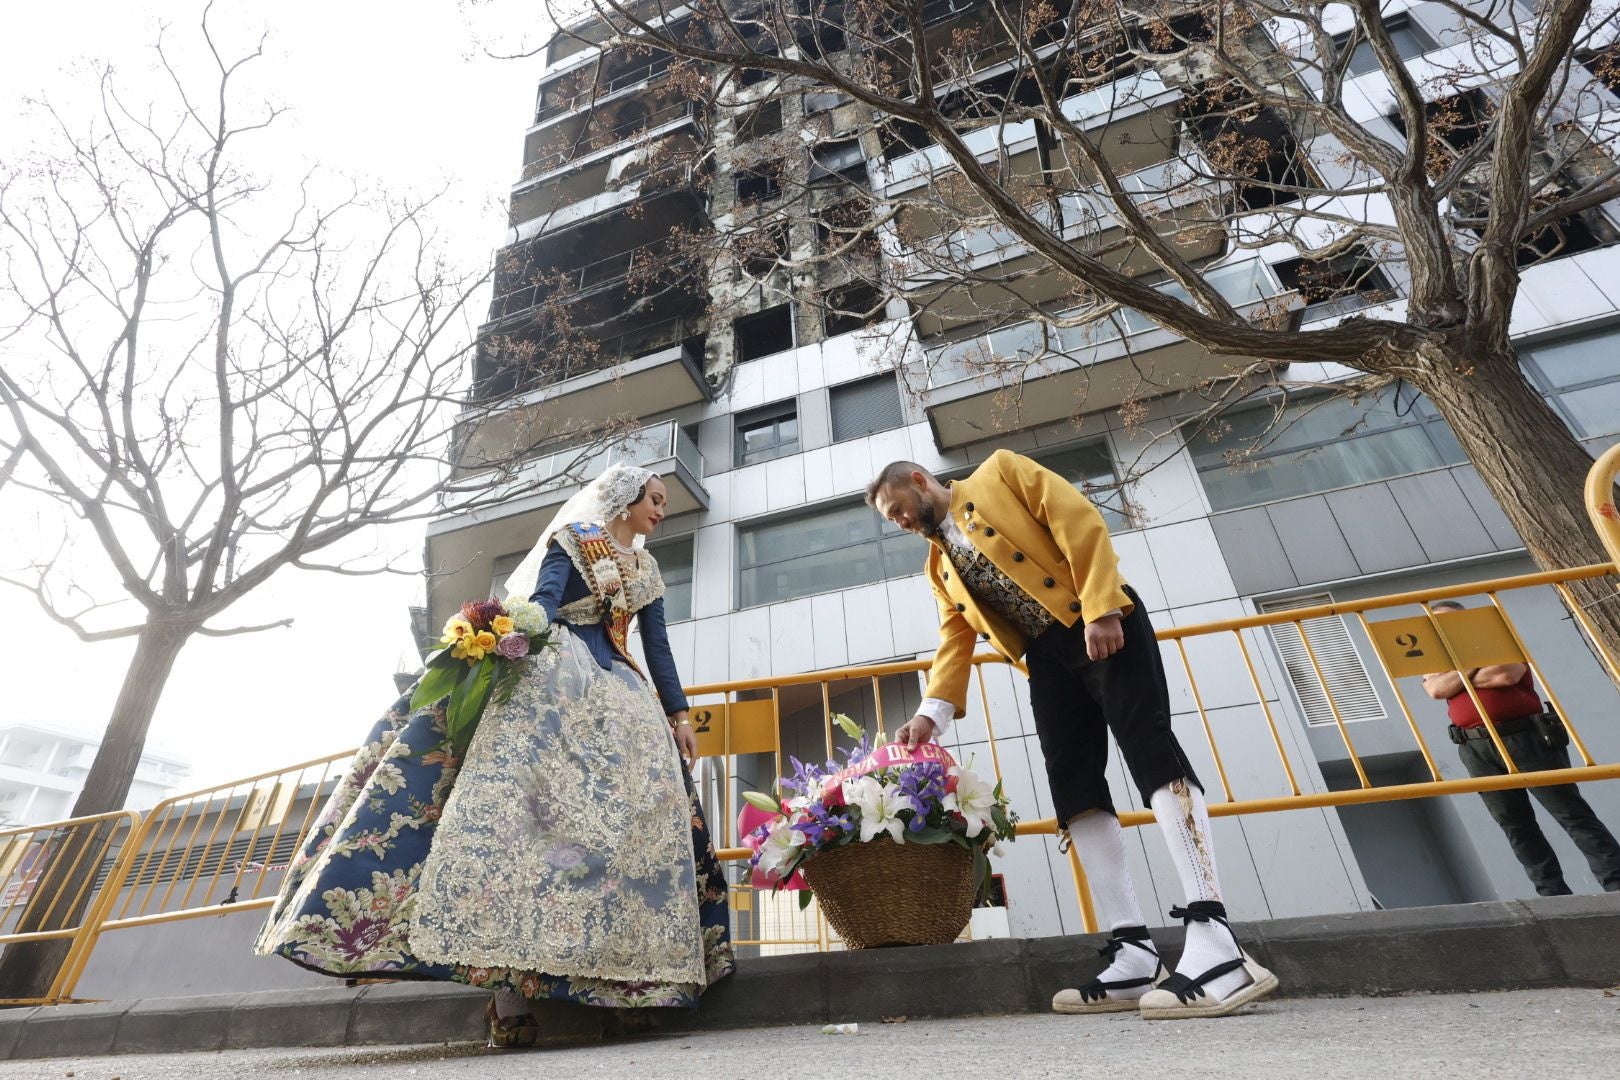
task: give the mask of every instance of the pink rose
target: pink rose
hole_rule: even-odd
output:
[[[530,652],[530,646],[528,637],[521,633],[514,632],[501,636],[496,645],[496,651],[504,658],[515,661],[524,657]]]

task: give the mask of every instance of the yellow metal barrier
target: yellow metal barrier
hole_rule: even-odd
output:
[[[71,996],[102,932],[213,915],[265,910],[273,904],[285,864],[299,848],[354,750],[350,750],[164,800],[145,815],[108,877],[95,918],[85,923],[63,968],[57,995]]]
[[[1612,564],[1497,579],[1164,629],[1159,640],[1172,643],[1215,770],[1209,796],[1213,817],[1350,805],[1620,777],[1620,762],[1597,762],[1500,599],[1502,592],[1553,587],[1569,602],[1568,583],[1613,574]],[[60,847],[58,859],[114,861],[103,886],[66,875],[79,890],[61,901],[92,899],[86,917],[61,930],[0,934],[0,942],[72,937],[75,943],[52,992],[55,1000],[70,996],[102,932],[210,915],[264,910],[271,904],[284,862],[300,846],[352,750],[164,801],[144,817],[122,814],[0,833],[0,841],[116,822],[75,855]],[[704,793],[721,858],[742,861],[750,854],[736,835],[737,790],[770,787],[783,772],[784,715],[793,721],[793,747],[804,757],[836,749],[831,712],[860,712],[868,732],[882,741],[910,715],[892,715],[916,694],[900,688],[932,665],[925,659],[696,686],[689,689],[707,779]],[[1444,780],[1418,717],[1400,688],[1400,678],[1502,662],[1525,662],[1565,723],[1580,765],[1552,772],[1517,772],[1485,708],[1479,710],[1511,771],[1505,776]],[[1365,633],[1431,780],[1374,786],[1362,762],[1330,680],[1324,675],[1308,623],[1323,618],[1345,618]],[[1287,696],[1282,686],[1267,687],[1250,638],[1281,627],[1298,634],[1358,784],[1345,790],[1307,791],[1298,778],[1314,761],[1292,760],[1273,705]],[[1277,762],[1274,778],[1260,791],[1234,784],[1226,768],[1219,719],[1205,703],[1189,643],[1226,642],[1225,665],[1245,673],[1259,715]],[[733,886],[739,943],[780,949],[832,948],[837,940],[815,912],[803,916],[742,886]],[[1003,766],[986,665],[1005,666],[1000,657],[981,655],[972,660],[990,768],[1000,780]],[[26,872],[30,842],[0,847],[8,922],[18,903],[55,903],[14,895],[12,879]],[[1083,867],[1071,849],[1067,851],[1085,929],[1096,929]],[[1436,600],[1483,595],[1490,605],[1441,616],[1431,610]],[[1047,818],[1020,822],[1020,835],[1056,835],[1060,822]],[[1444,730],[1435,702],[1424,700],[1422,713],[1433,730]],[[1151,811],[1121,813],[1127,826],[1153,821]],[[781,932],[764,933],[766,906]],[[1401,607],[1417,611],[1404,618],[1378,618]],[[1569,607],[1590,637],[1591,628],[1573,603]],[[738,775],[751,764],[760,775]]]
[[[1499,593],[1552,586],[1570,603],[1567,583],[1611,575],[1615,566],[1603,564],[1567,570],[1536,573],[1159,630],[1160,642],[1174,642],[1219,784],[1208,791],[1212,817],[1359,804],[1606,779],[1620,778],[1620,762],[1598,763],[1501,602]],[[1563,720],[1582,764],[1563,771],[1519,772],[1489,713],[1471,687],[1467,688],[1510,772],[1502,777],[1443,779],[1432,751],[1398,682],[1401,677],[1507,662],[1526,662],[1538,684]],[[1352,617],[1374,643],[1373,654],[1395,695],[1410,734],[1431,775],[1427,782],[1373,786],[1314,648],[1307,622],[1330,617]],[[1347,790],[1302,791],[1271,705],[1286,692],[1265,690],[1244,634],[1289,626],[1298,634],[1359,784]],[[1279,765],[1275,792],[1235,792],[1225,769],[1220,741],[1186,648],[1187,641],[1231,640],[1234,660],[1240,658],[1260,711]],[[819,688],[821,717],[829,714],[834,689],[868,684],[874,722],[869,726],[880,740],[897,724],[883,715],[881,680],[928,670],[932,662],[926,659],[691,687],[695,711],[706,707],[699,699],[718,696],[723,700],[708,707],[713,715],[729,717],[752,703],[737,698],[752,694],[767,711],[746,726],[747,753],[771,752],[776,772],[752,786],[765,787],[781,774],[781,695],[791,688]],[[747,859],[750,850],[736,846],[733,782],[737,751],[730,726],[703,749],[716,758],[720,774],[722,817],[715,832],[722,859]],[[973,659],[992,767],[999,781],[1003,774],[983,665],[1002,663],[1001,657],[980,654]],[[1380,643],[1388,646],[1414,623],[1430,635],[1420,641],[1431,651],[1420,659],[1403,655],[1401,670],[1393,670]],[[1491,607],[1472,609],[1468,633],[1447,623],[1457,615],[1434,615],[1430,605],[1443,599],[1485,596]],[[1097,929],[1082,865],[1071,849],[1068,853],[1084,928]],[[1021,821],[1019,835],[1056,835],[1061,824],[1052,818]],[[1414,607],[1421,612],[1413,619],[1370,621],[1367,614]],[[1127,826],[1153,822],[1153,813],[1145,810],[1120,813],[1120,821]],[[825,751],[831,757],[834,741],[830,721],[821,726]],[[1434,701],[1424,700],[1436,731],[1444,729]],[[761,741],[760,720],[768,721],[767,738]],[[1482,661],[1480,649],[1497,651]],[[1480,626],[1490,631],[1481,642]]]
[[[0,946],[57,940],[78,940],[86,928],[97,924],[107,893],[105,881],[139,825],[139,815],[129,810],[0,831]],[[61,961],[48,993],[40,999],[10,999],[4,1004],[22,1004],[63,999],[71,950]]]

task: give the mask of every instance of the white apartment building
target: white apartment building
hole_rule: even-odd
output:
[[[12,827],[68,819],[101,743],[99,734],[64,726],[30,722],[0,726],[0,827]],[[124,807],[142,812],[178,790],[191,771],[190,763],[183,757],[150,747],[141,757]]]
[[[1032,456],[1087,488],[1098,488],[1127,577],[1163,628],[1336,599],[1351,599],[1529,571],[1523,545],[1430,405],[1408,390],[1306,411],[1253,467],[1231,467],[1224,451],[1270,416],[1235,411],[1223,441],[1153,441],[1156,425],[1187,406],[1173,395],[1150,403],[1147,421],[1127,423],[1106,387],[1130,354],[1197,376],[1208,354],[1142,318],[1074,343],[1087,362],[1032,370],[1014,420],[992,416],[1001,388],[951,357],[979,348],[1010,356],[1028,329],[1004,325],[967,336],[893,308],[875,326],[850,325],[795,306],[790,286],[754,289],[751,307],[730,320],[707,314],[711,298],[735,299],[736,281],[692,279],[646,306],[626,303],[628,261],[675,229],[730,213],[727,164],[705,192],[688,175],[636,177],[632,166],[639,141],[698,139],[698,107],[660,93],[666,61],[607,55],[559,37],[543,74],[504,256],[577,274],[578,302],[627,313],[604,337],[603,362],[535,385],[503,424],[538,424],[551,417],[632,413],[641,432],[611,454],[660,472],[672,493],[671,515],[653,545],[669,587],[670,639],[685,682],[694,685],[929,656],[937,643],[937,611],[920,573],[924,542],[893,530],[862,503],[863,486],[889,460],[912,459],[948,477],[964,473],[1001,446]],[[1475,796],[1217,819],[1223,881],[1235,916],[1249,919],[1531,895],[1529,884]],[[1611,205],[1592,210],[1582,244],[1525,270],[1514,326],[1527,372],[1580,437],[1596,448],[1620,436],[1620,247],[1620,214]],[[1373,783],[1428,779],[1401,708],[1354,619],[1331,618],[1307,630]],[[571,488],[561,487],[471,518],[445,517],[428,528],[430,626],[467,598],[500,586]],[[1293,636],[1256,631],[1247,640],[1301,789],[1318,791],[1357,783],[1335,722]],[[1620,700],[1552,591],[1529,589],[1503,596],[1600,760],[1620,757]],[[1234,798],[1279,794],[1278,755],[1236,649],[1194,641],[1189,658]],[[1066,861],[1052,839],[1024,838],[1001,861],[1014,935],[1069,933],[1080,925]],[[1020,679],[992,665],[986,684],[1007,789],[1026,818],[1050,815],[1043,764]],[[1414,70],[1464,62],[1455,13],[1438,3],[1388,3],[1388,25]],[[1299,285],[1294,252],[1211,248],[1204,273],[1232,298],[1282,297]],[[556,152],[557,137],[588,122],[566,79],[603,60],[597,111],[630,103],[636,142]],[[1147,69],[1108,89],[1111,122],[1170,125],[1187,90],[1172,74]],[[837,169],[894,193],[939,166],[928,148],[839,147]],[[851,683],[833,705],[874,726],[879,705],[891,733],[921,697],[911,677]],[[1208,784],[1216,777],[1200,713],[1174,647],[1165,646],[1179,735]],[[1150,912],[1181,901],[1158,838],[1132,834],[1131,855]],[[783,692],[784,754],[822,755],[821,697]],[[535,290],[516,277],[498,284],[487,333],[521,334]],[[1381,302],[1400,307],[1401,280],[1378,279],[1375,292],[1305,307],[1302,323],[1317,324]],[[1360,120],[1383,125],[1393,106],[1381,72],[1362,66],[1349,91]],[[986,722],[979,705],[950,732],[952,752],[988,769]],[[1444,776],[1461,776],[1439,711],[1419,716]],[[1578,853],[1553,825],[1547,831],[1576,890],[1597,889]],[[1038,152],[1032,132],[996,131],[982,137],[1010,154]],[[740,786],[769,786],[769,755],[739,760]],[[1587,791],[1600,815],[1620,826],[1620,787]],[[1110,783],[1122,810],[1139,800],[1116,761]],[[827,95],[807,93],[787,129],[828,107]],[[1072,119],[1100,115],[1100,102],[1082,94],[1063,104]],[[1005,241],[985,237],[983,259],[1017,259]],[[1332,147],[1305,145],[1314,167],[1332,173]],[[1078,379],[1092,380],[1086,413],[1071,415]],[[1122,489],[1116,481],[1128,462],[1155,466]],[[735,116],[708,117],[722,142],[734,136]],[[532,469],[557,471],[562,450],[536,456]],[[943,4],[941,28],[974,5]],[[1321,364],[1306,374],[1330,381],[1349,373]],[[896,336],[910,342],[900,373],[893,362]],[[479,377],[498,378],[499,365],[486,353]]]

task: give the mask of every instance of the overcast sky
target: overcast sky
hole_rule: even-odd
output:
[[[505,194],[519,173],[522,142],[540,62],[488,60],[479,43],[544,36],[543,11],[528,5],[521,25],[498,26],[516,7],[476,8],[477,27],[454,0],[279,0],[275,3],[218,3],[210,23],[229,44],[250,43],[262,29],[270,32],[256,87],[290,111],[281,121],[276,146],[286,148],[273,167],[295,180],[311,162],[369,185],[404,191],[450,190],[443,214],[458,260],[485,264],[502,236]],[[231,624],[292,616],[294,627],[238,639],[196,639],[186,647],[158,709],[149,745],[178,752],[193,763],[192,787],[212,783],[353,746],[393,697],[391,676],[411,659],[406,609],[423,594],[419,577],[352,578],[305,573],[281,575],[230,617]],[[128,96],[159,93],[150,48],[163,21],[174,36],[192,39],[202,5],[184,0],[52,0],[46,3],[8,4],[0,44],[0,139],[16,147],[33,137],[19,107],[25,97],[44,98],[65,115],[88,117],[97,105],[79,60],[113,62]],[[97,731],[105,724],[131,649],[124,643],[86,645],[45,619],[25,593],[0,592],[9,645],[0,650],[0,684],[6,687],[4,723],[33,718]],[[376,546],[399,555],[397,565],[419,570],[423,530],[417,524],[376,539]],[[350,628],[342,661],[327,660],[335,622]],[[16,566],[16,534],[0,530],[0,565]],[[481,319],[487,295],[476,304]]]

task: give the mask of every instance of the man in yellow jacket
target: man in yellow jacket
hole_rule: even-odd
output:
[[[1057,993],[1052,1006],[1064,1014],[1136,1010],[1149,1019],[1226,1015],[1274,990],[1277,978],[1244,954],[1232,933],[1220,895],[1206,805],[1200,785],[1172,730],[1168,691],[1156,636],[1138,597],[1121,576],[1115,551],[1100,513],[1071,483],[1028,458],[999,449],[968,477],[947,486],[912,461],[892,462],[868,485],[867,501],[890,521],[931,541],[926,572],[941,613],[940,641],[922,707],[897,735],[909,745],[937,738],[965,712],[971,657],[981,633],[1004,657],[1026,660],[1032,708],[1058,819],[1086,867],[1095,903],[1111,930],[1106,969],[1087,984]],[[1145,803],[1153,807],[1189,901],[1169,914],[1187,924],[1186,945],[1174,974],[1167,976],[1145,924],[1125,860],[1123,837],[1104,775],[1110,729]]]

